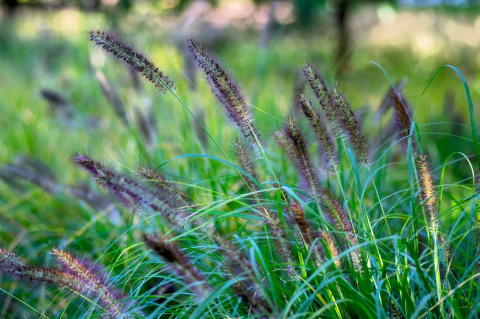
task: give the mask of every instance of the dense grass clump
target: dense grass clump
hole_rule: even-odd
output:
[[[96,72],[100,87],[123,125],[135,135],[142,164],[128,174],[98,160],[104,154],[75,153],[71,162],[88,173],[103,192],[83,184],[61,185],[56,173],[37,160],[22,155],[0,169],[0,178],[21,193],[27,181],[52,194],[63,192],[70,200],[76,198],[92,207],[100,216],[106,214],[110,223],[97,231],[120,234],[99,251],[81,250],[86,257],[80,258],[69,252],[65,242],[45,258],[45,267],[35,266],[8,249],[0,248],[0,272],[5,275],[1,284],[17,280],[48,285],[52,304],[40,311],[32,300],[24,301],[2,288],[1,293],[38,312],[43,317],[114,318],[397,318],[476,317],[480,300],[480,239],[476,214],[478,201],[477,178],[445,173],[454,162],[470,163],[472,149],[458,150],[463,157],[438,158],[438,153],[426,154],[432,148],[422,143],[422,135],[403,92],[403,84],[393,86],[386,95],[382,112],[392,109],[394,117],[379,130],[390,135],[386,137],[373,134],[368,121],[362,122],[337,86],[330,86],[313,65],[305,65],[294,96],[291,110],[281,127],[271,127],[269,136],[259,135],[253,112],[242,89],[217,59],[191,38],[185,39],[192,93],[198,95],[194,72],[202,71],[221,109],[239,133],[232,140],[233,151],[225,150],[211,132],[220,128],[204,122],[205,113],[193,111],[175,92],[173,76],[168,76],[144,55],[115,35],[101,31],[90,31],[90,41],[126,64],[133,78],[142,76],[186,110],[195,126],[196,140],[204,154],[186,154],[162,163],[152,149],[162,125],[153,118],[150,106],[135,108],[132,117],[114,86],[101,71]],[[189,180],[175,180],[167,168],[170,161],[197,160],[186,174],[194,176]],[[43,97],[60,109],[69,103],[45,90]],[[448,185],[445,177],[459,177]],[[69,122],[75,119],[74,113],[68,113]],[[218,151],[221,157],[209,155]],[[52,257],[57,265],[50,265]]]

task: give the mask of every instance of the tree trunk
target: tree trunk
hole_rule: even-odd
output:
[[[337,64],[338,68],[338,73],[341,75],[347,71],[348,67],[348,60],[350,48],[350,36],[348,26],[348,16],[349,10],[350,0],[339,0],[337,3],[336,18],[336,22],[338,30]]]

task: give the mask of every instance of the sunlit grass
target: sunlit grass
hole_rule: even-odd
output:
[[[81,27],[77,25],[75,30],[56,31],[51,42],[32,36],[24,38],[5,33],[1,35],[8,45],[0,47],[1,85],[2,130],[0,162],[15,163],[17,155],[26,154],[47,163],[57,175],[59,188],[51,192],[23,182],[17,187],[0,182],[0,212],[2,247],[14,251],[26,262],[51,267],[54,263],[50,250],[55,246],[105,266],[107,281],[136,302],[126,315],[136,317],[227,318],[256,316],[253,304],[231,291],[236,283],[248,280],[259,283],[258,293],[272,310],[271,318],[361,317],[393,317],[396,311],[404,317],[475,316],[478,302],[477,200],[476,175],[478,165],[472,139],[476,139],[473,103],[475,97],[465,93],[467,81],[453,72],[405,68],[414,63],[410,55],[395,52],[382,58],[401,56],[402,60],[380,61],[393,81],[412,75],[404,92],[413,104],[415,124],[406,135],[382,136],[393,123],[392,118],[377,119],[374,111],[391,84],[378,67],[359,57],[369,54],[362,51],[353,58],[351,76],[339,85],[355,109],[368,106],[362,123],[372,157],[368,165],[361,164],[348,142],[337,136],[339,167],[325,170],[314,142],[308,150],[321,169],[321,184],[331,190],[352,219],[358,244],[330,255],[325,239],[316,236],[315,243],[325,247],[327,258],[318,265],[313,250],[306,245],[288,214],[285,196],[299,204],[315,230],[323,222],[318,207],[299,182],[299,174],[274,141],[274,131],[281,129],[291,104],[294,78],[305,62],[315,62],[324,55],[328,63],[330,53],[304,39],[278,38],[268,53],[266,63],[259,74],[257,43],[249,38],[213,49],[234,75],[243,92],[255,94],[254,123],[265,146],[254,160],[260,171],[258,190],[248,184],[231,148],[232,137],[239,133],[226,120],[221,107],[200,75],[196,91],[190,91],[183,67],[184,57],[164,35],[144,36],[141,32],[129,34],[145,47],[157,64],[175,80],[177,97],[171,94],[161,95],[145,81],[135,90],[124,65],[91,48]],[[198,204],[188,211],[206,224],[183,229],[167,226],[160,214],[139,206],[123,208],[105,192],[97,189],[84,173],[74,167],[70,157],[77,151],[88,154],[129,175],[135,175],[138,162],[160,169]],[[20,310],[48,318],[67,316],[77,318],[97,317],[102,311],[98,301],[61,286],[39,285],[34,294],[24,281],[2,275],[0,306],[5,317]],[[145,232],[164,233],[167,241],[176,244],[213,289],[201,299],[187,279],[169,268],[168,263],[148,252],[140,236]],[[124,127],[102,94],[95,74],[100,68],[117,89],[131,117],[135,106],[146,111],[150,102],[158,122],[154,143],[149,143],[136,124]],[[431,231],[420,194],[422,185],[417,163],[419,151],[429,155],[441,223],[439,233],[446,238],[452,259],[443,259],[443,250],[436,243],[437,230]],[[218,228],[245,257],[254,271],[233,276],[220,246],[203,229]],[[279,257],[272,232],[260,212],[262,206],[269,207],[285,228],[294,261],[291,266]],[[115,220],[109,210],[101,211],[65,190],[83,182],[109,199],[120,215]],[[42,88],[55,90],[69,99],[77,112],[73,123],[63,121],[39,95]],[[193,120],[178,101],[194,113],[203,111],[206,128],[218,145],[201,142]],[[459,107],[441,107],[445,97],[445,87],[455,87]],[[361,253],[361,270],[351,259],[355,250]],[[340,239],[345,233],[328,225],[329,232]],[[293,280],[285,274],[288,265],[295,269]],[[440,264],[446,269],[448,284],[442,279]],[[304,130],[308,127],[302,115],[296,114]],[[329,63],[324,64],[326,75],[333,73]],[[313,142],[314,134],[310,131],[306,139]],[[88,124],[95,117],[99,124]]]

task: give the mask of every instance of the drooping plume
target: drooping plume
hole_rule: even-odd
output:
[[[265,298],[262,287],[263,283],[259,281],[255,274],[255,272],[251,261],[247,258],[243,252],[237,250],[236,246],[223,236],[215,232],[213,239],[222,251],[228,261],[225,265],[232,264],[234,269],[231,269],[234,275],[248,277],[245,281],[240,282],[233,287],[233,291],[239,296],[246,299],[249,305],[251,305],[257,314],[271,314],[274,310]],[[269,316],[266,318],[277,318],[274,316]]]
[[[185,218],[177,208],[175,204],[168,196],[171,194],[149,188],[141,184],[135,180],[122,174],[118,173],[98,162],[93,160],[82,154],[76,154],[73,159],[75,163],[85,170],[89,172],[96,181],[98,185],[107,189],[121,201],[126,207],[137,206],[144,208],[148,208],[155,212],[159,213],[172,225],[183,229],[188,228],[188,224]]]
[[[181,276],[192,291],[197,295],[200,300],[203,300],[212,290],[205,278],[194,266],[175,243],[169,242],[159,236],[147,235],[143,234],[143,239],[147,246],[165,261],[172,266],[177,275]]]
[[[199,66],[204,72],[205,76],[208,81],[213,92],[226,111],[228,118],[238,126],[242,134],[249,142],[256,151],[258,149],[257,140],[260,141],[259,137],[253,124],[253,119],[249,108],[246,103],[245,99],[237,86],[232,79],[222,67],[208,52],[204,50],[191,38],[187,38],[187,44],[195,60]]]
[[[126,307],[121,301],[126,298],[114,288],[110,287],[103,275],[103,270],[96,266],[91,265],[85,262],[81,262],[62,250],[53,249],[53,253],[57,256],[57,260],[65,267],[67,275],[69,273],[74,277],[83,285],[83,289],[97,297],[101,305],[115,318],[122,317],[124,310]]]
[[[113,55],[117,58],[132,66],[135,70],[152,83],[162,92],[165,93],[173,88],[174,84],[160,69],[143,54],[131,46],[126,44],[124,40],[120,36],[102,31],[92,31],[89,32],[91,41]]]
[[[61,263],[67,268],[65,271],[48,268],[31,266],[20,261],[14,253],[0,248],[0,272],[26,280],[51,284],[61,287],[65,287],[73,291],[79,295],[87,295],[93,302],[97,302],[106,313],[104,315],[109,318],[132,318],[127,315],[128,309],[134,304],[125,302],[126,297],[109,285],[103,277],[96,273],[92,272],[93,267],[86,266],[74,258],[70,255],[54,249],[54,253],[58,256]],[[95,267],[99,271],[99,267]]]
[[[172,182],[167,180],[164,176],[157,171],[153,169],[140,165],[137,170],[138,173],[145,178],[161,191],[169,194],[169,198],[170,198],[179,206],[193,206],[194,204],[190,199],[176,184]]]

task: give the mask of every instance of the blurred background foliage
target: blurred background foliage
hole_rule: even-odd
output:
[[[452,71],[445,70],[440,73],[424,96],[420,98],[430,78],[440,66],[447,63],[458,67],[467,79],[476,99],[480,89],[480,83],[476,76],[479,67],[480,19],[475,1],[328,1],[298,0],[294,1],[198,0],[131,1],[127,0],[37,1],[1,1],[0,62],[2,69],[0,76],[1,103],[4,111],[13,113],[3,117],[4,137],[2,141],[9,151],[1,155],[5,161],[15,149],[31,153],[42,152],[51,139],[53,126],[35,127],[34,123],[43,123],[43,117],[49,118],[47,102],[38,93],[43,89],[55,90],[67,98],[80,114],[101,119],[101,129],[106,126],[121,140],[122,129],[109,114],[109,107],[95,78],[95,70],[102,70],[117,87],[126,103],[135,103],[127,70],[90,47],[86,31],[98,28],[114,30],[121,33],[152,56],[159,66],[177,81],[179,94],[189,100],[192,94],[182,89],[186,82],[183,42],[185,35],[193,35],[210,48],[230,69],[255,108],[259,122],[273,118],[278,126],[290,106],[294,84],[300,69],[306,61],[317,65],[332,83],[336,81],[351,100],[355,108],[376,111],[390,83],[373,61],[383,66],[394,83],[407,78],[406,94],[414,105],[415,117],[420,123],[438,122],[446,116],[453,121],[466,123],[466,100],[461,83]],[[172,118],[169,124],[178,124],[179,119],[188,120],[170,97],[161,96],[145,85],[145,97],[150,98],[157,117]],[[71,133],[75,143],[68,143],[68,147],[80,149],[92,146],[87,136],[96,131]],[[168,129],[161,134],[159,149],[179,145]],[[202,95],[194,98],[207,104],[198,107],[214,108],[208,88],[200,81]],[[29,138],[42,139],[41,130],[49,130],[41,144]],[[112,151],[121,152],[124,147],[112,144]],[[265,133],[270,134],[275,127],[268,127]],[[58,134],[65,134],[59,127]],[[58,154],[58,148],[50,152]]]

